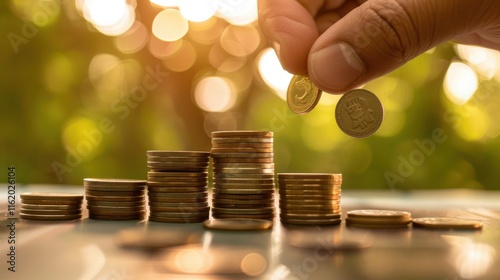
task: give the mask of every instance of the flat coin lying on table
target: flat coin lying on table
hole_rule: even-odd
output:
[[[118,233],[116,237],[116,242],[118,246],[125,248],[129,248],[151,250],[160,249],[168,247],[199,243],[201,239],[199,235],[182,231],[164,230],[156,230],[134,229],[130,229],[126,230],[123,230]]]
[[[21,199],[20,218],[28,220],[43,220],[45,221],[74,220],[82,218],[82,209],[83,195],[79,194],[57,193],[23,193],[20,195]]]
[[[357,138],[363,138],[371,135],[378,130],[382,122],[384,113],[383,107],[379,99],[372,92],[362,89],[355,89],[343,95],[340,99],[336,107],[335,114],[336,121],[340,129],[347,135]]]
[[[419,218],[413,219],[413,226],[418,227],[432,229],[455,229],[468,230],[466,229],[473,230],[480,229],[483,227],[483,223],[481,221],[475,220],[464,219],[448,217],[427,217],[425,218]]]
[[[295,75],[291,80],[287,92],[287,103],[289,107],[294,113],[299,114],[304,114],[309,112],[316,106],[319,101],[321,97],[322,92],[313,84],[309,77],[301,75]]]
[[[273,221],[262,219],[236,219],[216,219],[208,220],[204,222],[204,226],[211,229],[230,230],[238,231],[241,230],[264,230],[271,229],[273,225]]]

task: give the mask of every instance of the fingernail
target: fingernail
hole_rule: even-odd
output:
[[[345,43],[336,43],[311,54],[310,66],[309,67],[309,75],[314,76],[314,80],[325,88],[340,91],[348,87],[365,72],[365,66],[357,54],[352,47]]]

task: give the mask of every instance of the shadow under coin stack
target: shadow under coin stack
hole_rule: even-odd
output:
[[[275,215],[274,192],[275,187],[274,180],[273,133],[266,131],[218,131],[212,133],[212,147],[211,154],[213,161],[213,187],[212,216],[219,219],[230,218],[249,218],[273,220]]]
[[[97,220],[111,220],[115,221],[134,220],[143,220],[146,214],[145,199],[146,180],[110,179],[84,178],[85,195],[87,202],[87,208],[89,212],[89,218]]]
[[[20,195],[21,201],[20,217],[23,219],[32,220],[72,220],[81,219],[82,215],[82,209],[83,195],[77,194],[53,193],[24,193]]]
[[[341,192],[342,174],[313,173],[278,173],[280,217],[282,224],[307,225],[336,225],[341,223]]]
[[[147,165],[149,169],[147,181],[148,189],[149,208],[150,210],[149,220],[157,222],[184,223],[193,223],[202,222],[208,219],[210,209],[208,205],[208,170],[210,157],[210,153],[206,152],[184,151],[167,151],[153,150],[147,152]]]

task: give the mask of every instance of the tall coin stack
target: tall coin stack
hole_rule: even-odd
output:
[[[87,201],[87,208],[89,212],[89,218],[97,220],[112,220],[116,221],[133,220],[143,220],[146,214],[145,199],[146,180],[113,179],[91,178],[84,178],[85,197]]]
[[[275,215],[274,194],[274,172],[273,133],[266,131],[218,131],[212,133],[212,145],[211,154],[213,161],[213,184],[212,217],[217,218],[249,218],[273,220]]]
[[[147,165],[149,169],[147,180],[149,205],[150,213],[149,220],[157,222],[186,223],[191,223],[202,222],[208,219],[210,210],[208,203],[208,170],[210,158],[210,153],[206,152],[184,151],[168,151],[152,150],[147,152]]]
[[[280,218],[282,223],[286,224],[305,225],[335,225],[341,223],[341,202],[340,204],[342,176],[341,174],[311,173],[278,173]]]
[[[72,220],[81,219],[82,215],[82,209],[83,195],[76,194],[54,193],[23,193],[20,195],[21,201],[20,217],[23,219],[32,220]]]

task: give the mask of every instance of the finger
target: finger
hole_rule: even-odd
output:
[[[500,6],[498,1],[411,0],[373,0],[366,2],[353,10],[323,33],[314,44],[309,54],[308,65],[309,75],[316,85],[327,92],[336,93],[341,93],[365,83],[370,80],[393,70],[424,51],[442,42],[453,38],[461,34],[469,34],[480,28],[486,28],[493,16],[491,14],[499,10]]]
[[[307,73],[307,61],[310,48],[318,37],[318,32],[312,16],[300,3],[295,0],[258,0],[259,14],[259,24],[262,31],[267,38],[271,43],[281,61],[283,68],[288,71],[295,74],[302,74]]]

